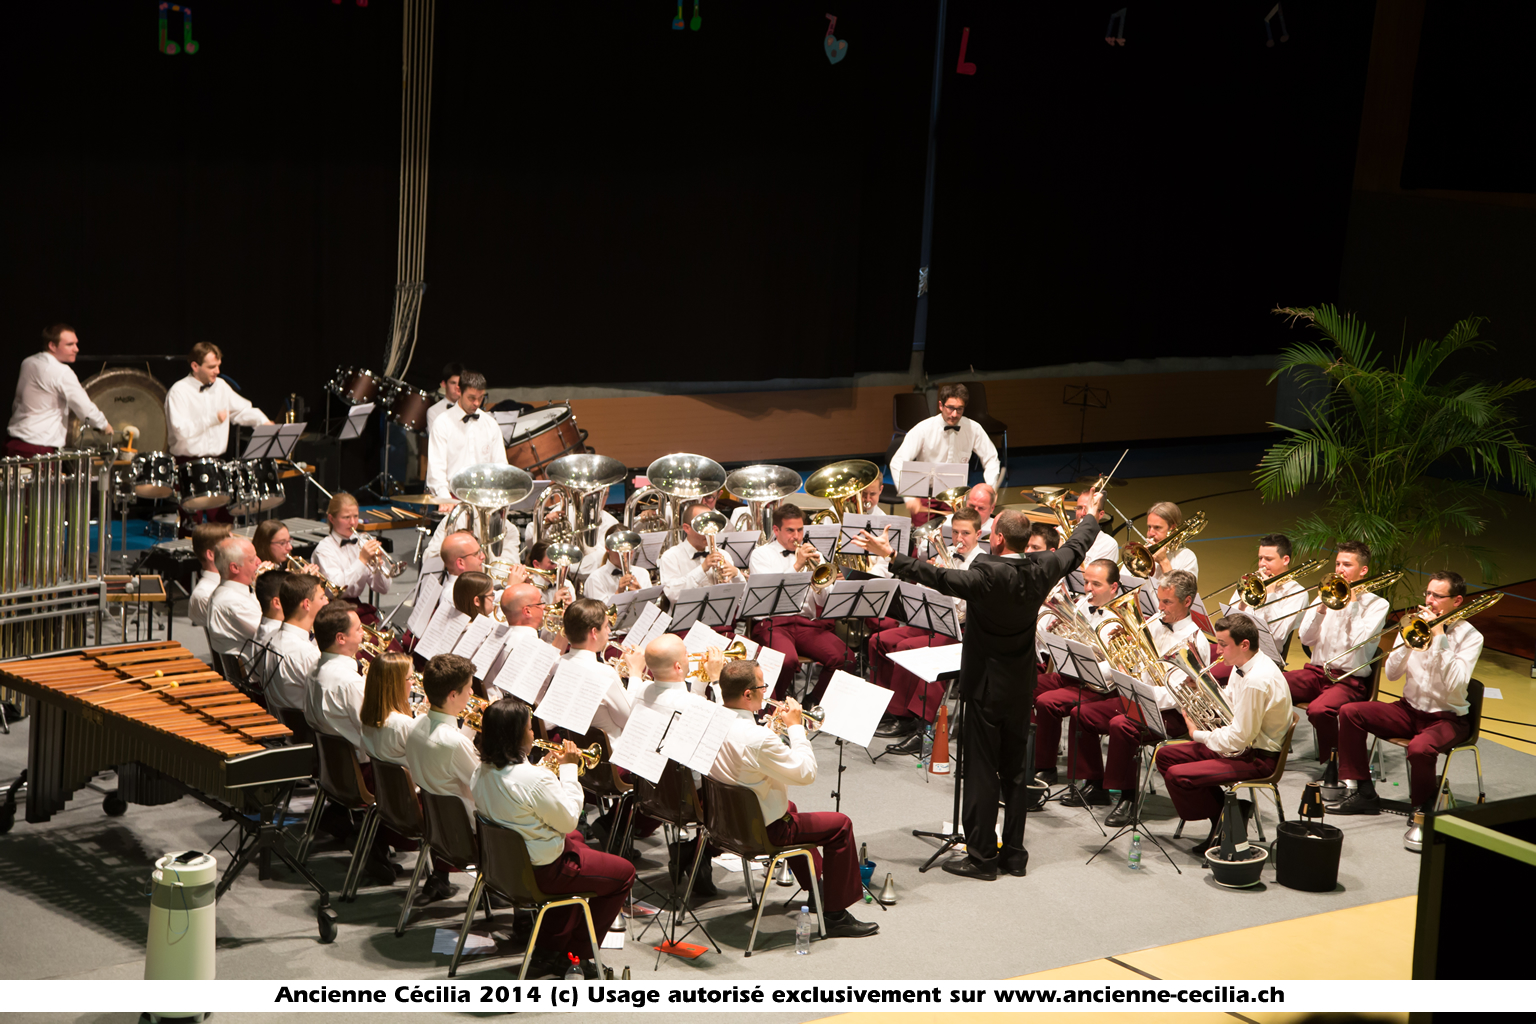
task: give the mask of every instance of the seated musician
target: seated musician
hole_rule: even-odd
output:
[[[1085,560],[1085,564],[1101,559],[1105,559],[1118,563],[1120,554],[1119,546],[1107,528],[1103,528],[1091,547]],[[1088,513],[1089,490],[1085,489],[1078,494],[1075,504],[1075,521],[1080,522]],[[1101,521],[1101,527],[1105,526]]]
[[[461,395],[460,383],[463,366],[458,362],[449,362],[443,366],[439,389],[445,396],[428,408],[426,415],[428,434],[439,415],[459,402]]]
[[[392,581],[384,566],[384,553],[378,541],[363,538],[358,528],[361,517],[358,504],[352,496],[340,491],[331,499],[327,509],[327,518],[332,531],[316,545],[312,559],[331,583],[342,591],[342,596],[356,602],[369,588],[381,594],[389,592]],[[376,614],[370,621],[377,621]]]
[[[983,542],[983,548],[989,550],[992,530],[995,519],[997,492],[993,485],[986,483],[979,483],[970,489],[965,500],[965,506],[977,512],[980,524],[978,535]]]
[[[209,605],[213,592],[221,580],[215,565],[216,546],[231,534],[233,526],[227,523],[198,523],[192,530],[193,551],[199,570],[199,575],[188,598],[188,616],[193,626],[206,626]]]
[[[1146,514],[1146,542],[1148,546],[1158,543],[1183,525],[1184,518],[1178,504],[1165,501],[1152,505]],[[1155,566],[1152,575],[1153,580],[1162,581],[1173,570],[1183,570],[1198,579],[1198,558],[1188,545],[1184,545],[1170,555],[1165,548],[1154,555]]]
[[[1034,720],[1036,728],[1035,775],[1042,781],[1054,785],[1058,780],[1056,764],[1063,719],[1078,705],[1117,699],[1114,690],[1102,693],[1085,686],[1076,678],[1057,671],[1038,674],[1034,698]],[[1107,619],[1104,605],[1119,595],[1120,574],[1116,560],[1096,559],[1083,566],[1085,594],[1076,599],[1075,608],[1082,620],[1095,630]],[[1041,618],[1040,625],[1047,630],[1056,630],[1058,623],[1054,615]],[[1100,672],[1107,677],[1109,668],[1108,662],[1100,661]]]
[[[1470,733],[1468,687],[1484,643],[1482,634],[1466,619],[1430,627],[1431,644],[1421,651],[1404,644],[1400,632],[1384,670],[1387,679],[1404,678],[1402,697],[1391,703],[1375,701],[1345,704],[1339,714],[1339,773],[1349,791],[1342,801],[1328,806],[1330,814],[1378,814],[1380,806],[1368,766],[1367,735],[1408,739],[1407,755],[1410,783],[1410,801],[1415,811],[1430,811],[1436,799],[1436,758],[1464,741]],[[1424,591],[1425,604],[1412,613],[1428,621],[1449,614],[1463,604],[1466,588],[1464,579],[1456,572],[1438,572],[1431,575]]]
[[[454,588],[457,579],[466,572],[484,572],[486,557],[485,552],[472,530],[455,530],[443,537],[438,554],[444,566],[436,576],[442,585],[439,591],[436,604],[428,618],[428,623],[454,604]],[[520,578],[523,571],[521,566],[515,566],[513,572]],[[425,573],[423,579],[433,574]]]
[[[728,582],[738,579],[741,573],[721,550],[711,556],[708,552],[708,538],[692,529],[691,520],[701,513],[710,510],[708,505],[696,500],[685,504],[681,521],[684,539],[662,553],[657,561],[659,582],[663,586],[665,598],[674,605],[684,590],[701,588],[711,585],[710,572],[717,572],[720,582]]]
[[[607,603],[617,594],[645,589],[651,586],[650,576],[645,568],[631,564],[627,573],[621,567],[621,556],[615,552],[608,552],[605,548],[606,561],[586,579],[584,586],[584,596]],[[624,531],[622,524],[616,523],[604,533],[604,539],[616,532]]]
[[[570,646],[560,657],[560,662],[585,662],[595,666],[610,679],[608,688],[592,718],[591,726],[602,730],[611,743],[619,739],[629,718],[631,702],[617,671],[605,663],[603,658],[609,643],[609,625],[606,615],[606,606],[596,600],[580,599],[571,604],[564,613],[564,635]]]
[[[1078,790],[1061,798],[1062,806],[1100,805],[1115,804],[1104,823],[1113,828],[1128,823],[1133,816],[1136,793],[1136,748],[1148,735],[1138,717],[1123,713],[1121,700],[1075,705],[1069,712],[1075,727],[1069,732],[1068,757],[1074,757],[1074,777],[1083,781]],[[1157,655],[1164,658],[1181,646],[1188,646],[1202,666],[1210,661],[1210,648],[1190,614],[1198,588],[1193,574],[1176,569],[1160,582],[1157,592],[1161,617],[1147,625]],[[1184,736],[1185,726],[1177,705],[1164,686],[1156,686],[1157,702],[1168,737]],[[1108,756],[1101,759],[1099,736],[1109,735]]]
[[[557,594],[554,590],[552,577],[557,574],[560,567],[548,557],[549,542],[539,542],[529,547],[527,565],[550,575],[528,574],[527,580],[544,592],[546,603],[553,604],[567,605],[576,599],[576,593],[569,568],[567,579]]]
[[[921,750],[923,725],[933,722],[945,688],[941,683],[929,683],[890,660],[889,653],[931,646],[943,646],[959,642],[956,638],[908,625],[899,625],[873,634],[869,643],[870,662],[874,671],[873,682],[892,691],[891,699],[874,735],[882,737],[900,737],[902,741],[886,746],[890,753],[911,753]],[[968,569],[981,550],[979,541],[980,513],[968,507],[955,512],[950,519],[952,542],[950,561],[953,568]],[[953,597],[960,623],[964,622],[965,600]],[[943,565],[943,561],[936,556],[929,561],[935,565]]]
[[[1299,627],[1299,640],[1310,649],[1311,661],[1301,669],[1284,673],[1294,704],[1307,704],[1306,713],[1315,731],[1319,761],[1326,762],[1338,745],[1338,714],[1344,705],[1369,699],[1372,681],[1371,662],[1377,647],[1367,641],[1382,630],[1391,604],[1376,594],[1353,593],[1345,607],[1335,611],[1319,601],[1303,615]],[[1370,547],[1362,541],[1341,543],[1336,551],[1335,571],[1351,585],[1370,576]]]
[[[290,531],[281,519],[269,519],[258,523],[252,539],[259,560],[281,568],[287,568],[286,564],[293,547]]]
[[[472,621],[479,616],[493,614],[497,606],[495,590],[491,577],[485,573],[472,570],[459,575],[454,583],[452,591],[453,606]]]
[[[354,605],[342,599],[329,604],[317,614],[314,625],[316,640],[321,652],[309,679],[305,709],[306,719],[315,731],[344,738],[353,746],[360,760],[367,760],[361,732],[361,711],[364,693],[364,679],[357,664],[357,654],[365,635]]]
[[[79,343],[76,333],[69,325],[61,323],[43,330],[44,347],[23,360],[20,368],[4,454],[8,457],[27,457],[57,452],[67,442],[70,413],[76,415],[81,422],[111,436],[114,430],[105,416],[88,395],[71,367],[78,355]]]
[[[284,614],[284,622],[273,635],[271,645],[276,668],[266,679],[267,707],[275,712],[285,708],[301,712],[306,709],[309,678],[319,659],[319,649],[313,638],[313,627],[316,616],[328,603],[328,597],[318,578],[305,573],[292,573],[284,580],[279,592],[279,598]]]
[[[930,463],[967,463],[973,453],[982,461],[984,481],[995,488],[1001,478],[1001,468],[995,446],[979,424],[963,416],[970,393],[964,384],[944,384],[938,388],[938,415],[922,420],[910,429],[890,461],[892,480],[900,488],[902,470],[907,461]],[[924,499],[909,497],[905,499],[909,512],[918,513],[924,508]]]
[[[1307,603],[1307,590],[1292,578],[1266,588],[1267,597],[1260,608],[1250,608],[1244,600],[1240,589],[1234,591],[1230,603],[1231,611],[1262,619],[1267,624],[1279,650],[1284,653],[1287,637],[1297,624],[1298,617]],[[1288,537],[1282,534],[1270,534],[1261,538],[1258,547],[1258,573],[1266,579],[1272,579],[1290,569],[1292,545]],[[1224,685],[1232,670],[1224,661],[1211,667],[1211,675]]]
[[[813,705],[818,703],[834,673],[852,660],[852,655],[833,630],[835,621],[814,618],[820,602],[814,588],[807,587],[800,615],[765,617],[754,624],[752,638],[759,643],[784,653],[783,667],[774,685],[774,700],[782,699],[788,692],[802,655],[812,658],[822,668],[808,700]],[[799,507],[786,501],[775,509],[772,518],[773,541],[754,548],[749,565],[751,574],[799,573],[813,570],[820,557],[814,545],[804,540],[804,514]]]
[[[207,627],[210,645],[214,653],[227,656],[238,653],[248,641],[255,637],[262,620],[262,607],[252,590],[259,564],[254,547],[248,539],[240,536],[228,536],[215,549],[215,566],[221,580],[209,601]]]
[[[1030,527],[1029,538],[1026,544],[1025,553],[1037,553],[1042,554],[1055,551],[1059,546],[1059,532],[1055,527],[1045,523],[1032,522]]]
[[[766,685],[760,665],[750,659],[727,663],[719,679],[724,704],[738,714],[718,752],[708,775],[717,782],[750,788],[757,797],[769,839],[777,845],[812,844],[821,848],[814,856],[816,872],[820,877],[825,930],[828,937],[861,937],[878,933],[878,923],[859,921],[846,910],[862,897],[856,841],[849,816],[834,812],[799,812],[788,798],[787,787],[810,785],[817,780],[817,760],[803,724],[800,706],[791,697],[785,700],[781,714],[786,730],[784,737],[755,721],[763,707]],[[803,858],[794,858],[789,862],[800,886],[810,893],[812,879]]]
[[[469,659],[454,654],[438,654],[429,661],[422,675],[422,684],[429,703],[428,714],[416,718],[406,742],[406,764],[415,783],[423,790],[434,795],[460,797],[473,826],[475,809],[472,780],[480,759],[472,740],[458,722],[472,695],[474,665]]]
[[[500,593],[500,608],[509,628],[502,640],[502,649],[493,660],[486,673],[485,680],[495,680],[509,652],[520,644],[539,639],[539,634],[543,624],[545,609],[541,592],[527,581],[519,583],[510,583]],[[486,686],[487,699],[499,699],[502,691],[492,683]]]
[[[1244,614],[1231,614],[1213,623],[1220,657],[1234,668],[1224,694],[1233,714],[1231,722],[1210,730],[1180,714],[1192,743],[1163,745],[1156,756],[1156,768],[1162,772],[1171,798],[1181,818],[1186,821],[1211,820],[1210,834],[1191,851],[1198,856],[1219,842],[1217,826],[1224,799],[1222,786],[1241,780],[1266,777],[1272,773],[1292,715],[1292,702],[1282,675],[1272,660],[1258,654],[1258,633],[1251,619]],[[1169,685],[1195,685],[1177,672]],[[1245,821],[1251,811],[1250,801],[1240,801]]]
[[[487,819],[517,832],[524,841],[538,886],[545,894],[592,893],[588,900],[594,932],[602,938],[625,904],[635,879],[635,868],[624,858],[590,849],[577,829],[583,812],[584,792],[578,779],[579,749],[568,739],[559,751],[545,751],[544,758],[558,766],[558,775],[528,759],[535,739],[530,708],[514,700],[500,700],[486,709],[482,718],[483,761],[473,773],[472,790],[475,806]],[[585,916],[575,905],[550,910],[529,955],[528,978],[562,977],[569,965],[568,953],[578,956],[587,979],[597,978]]]
[[[261,609],[262,617],[255,634],[253,643],[245,645],[241,652],[241,658],[248,677],[254,679],[264,686],[270,672],[275,666],[275,661],[268,655],[276,633],[283,623],[284,616],[280,598],[281,585],[290,573],[280,569],[268,569],[259,575],[253,588],[257,602]]]
[[[410,656],[400,652],[386,652],[376,656],[370,663],[364,683],[360,717],[362,748],[372,759],[398,765],[406,765],[406,745],[414,723],[414,714],[410,699],[410,685],[413,669]]]

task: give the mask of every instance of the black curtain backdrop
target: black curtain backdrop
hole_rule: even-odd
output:
[[[1286,0],[1281,8],[1290,37],[1266,47],[1265,19],[1273,1],[1132,4],[1126,13],[1124,46],[1105,44],[1106,21],[1118,4],[1003,4],[978,0],[951,0],[949,11],[939,150],[927,368],[935,373],[1058,364],[1083,358],[1118,359],[1273,352],[1289,340],[1270,308],[1336,300],[1373,14],[1373,4]],[[964,27],[974,76],[955,73]]]

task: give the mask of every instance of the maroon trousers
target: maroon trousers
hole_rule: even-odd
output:
[[[1172,800],[1181,818],[1187,821],[1214,820],[1220,813],[1225,798],[1220,786],[1236,781],[1267,776],[1274,771],[1278,754],[1249,748],[1235,758],[1225,757],[1212,751],[1200,742],[1163,746],[1156,756],[1156,766],[1163,774]]]
[[[1301,669],[1284,673],[1284,678],[1289,686],[1294,704],[1307,704],[1306,712],[1317,738],[1318,761],[1327,761],[1331,751],[1339,745],[1339,712],[1344,705],[1368,700],[1372,681],[1370,676],[1348,676],[1338,679],[1330,678],[1317,663],[1310,663]]]
[[[1043,673],[1037,676],[1037,684],[1034,695],[1034,721],[1036,725],[1036,753],[1034,770],[1038,772],[1055,768],[1063,721],[1080,703],[1084,706],[1113,699],[1117,694],[1101,694],[1084,687],[1078,680],[1055,673]],[[1069,742],[1069,747],[1076,743],[1076,720],[1074,719],[1073,735]]]
[[[1470,733],[1469,719],[1450,711],[1433,713],[1419,710],[1400,698],[1395,703],[1361,702],[1346,704],[1339,713],[1339,770],[1341,778],[1359,780],[1369,779],[1366,733],[1386,738],[1410,738],[1407,753],[1410,781],[1410,800],[1414,807],[1427,807],[1435,798],[1437,757],[1464,740]]]
[[[824,692],[834,672],[845,666],[849,651],[833,631],[834,622],[830,620],[814,620],[799,616],[783,616],[761,620],[753,627],[753,640],[784,654],[783,669],[772,691],[774,700],[782,700],[788,693],[802,654],[823,666],[814,687],[806,700],[807,706],[816,704]]]
[[[958,642],[954,638],[904,625],[898,625],[873,634],[869,642],[870,661],[874,668],[874,683],[893,691],[886,712],[897,717],[918,717],[929,723],[934,721],[937,709],[943,698],[944,683],[928,683],[890,660],[889,653],[931,646],[944,646]]]
[[[566,835],[564,851],[551,863],[534,868],[534,876],[541,890],[549,896],[588,891],[597,894],[588,900],[595,930],[599,941],[620,912],[635,880],[635,871],[630,862],[621,857],[596,851],[587,847],[578,831]],[[585,958],[593,956],[584,916],[577,905],[555,908],[546,914],[535,948],[544,953],[574,953]]]
[[[59,449],[52,447],[35,445],[12,437],[7,437],[5,448],[6,457],[31,457],[40,455],[56,453]]]
[[[821,849],[812,853],[817,874],[821,879],[823,908],[829,914],[845,909],[859,900],[862,892],[856,843],[850,817],[836,812],[799,812],[791,801],[786,816],[768,825],[766,834],[772,842],[779,845],[813,844]],[[802,857],[794,857],[789,862],[798,883],[808,894],[811,890],[811,876]]]
[[[1150,737],[1139,722],[1123,714],[1121,700],[1104,700],[1070,709],[1075,728],[1069,733],[1069,757],[1074,765],[1073,774],[1079,780],[1098,781],[1106,789],[1133,792],[1137,783],[1135,753],[1142,742]],[[1177,710],[1163,710],[1163,726],[1170,737],[1181,737],[1187,731],[1182,716]],[[1102,760],[1098,738],[1101,734],[1109,737],[1107,760]]]

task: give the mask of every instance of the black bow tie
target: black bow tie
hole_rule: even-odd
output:
[[[616,578],[621,578],[625,574],[621,568],[616,567],[611,570],[611,575]]]
[[[213,386],[213,381],[205,384],[200,385],[199,390],[200,393],[204,392],[208,390]]]
[[[470,414],[464,416],[462,422],[468,422],[477,420],[479,416],[479,412]]]
[[[781,549],[781,554],[786,557],[792,557],[795,553],[795,549]]]
[[[707,550],[698,550],[692,555],[692,559],[696,560],[705,558],[708,554]]]
[[[958,432],[960,429],[959,425],[945,425],[943,429],[946,431],[951,431]]]
[[[345,546],[359,543],[359,538],[354,536],[349,538],[340,540],[339,543],[340,546]]]
[[[316,634],[313,632],[308,632],[308,640],[312,642],[316,640]]]
[[[1233,671],[1237,676],[1242,677],[1244,676],[1244,669],[1238,668]]]

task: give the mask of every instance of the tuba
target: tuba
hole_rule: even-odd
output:
[[[588,770],[595,769],[602,759],[602,747],[600,743],[593,743],[587,749],[579,750],[580,760],[577,766],[578,777],[583,776]],[[558,753],[563,749],[563,745],[544,740],[534,739],[533,747],[551,752]],[[539,763],[540,767],[544,767],[558,777],[559,766],[555,764],[552,758],[544,758]]]
[[[782,500],[800,489],[801,479],[798,473],[786,467],[775,465],[755,465],[732,471],[726,478],[725,488],[732,497],[749,504],[748,528],[757,530],[759,534],[758,545],[765,544],[771,538],[768,532],[768,515]]]
[[[1164,539],[1150,545],[1137,541],[1128,542],[1122,549],[1122,564],[1135,575],[1143,578],[1151,576],[1156,568],[1156,555],[1164,551],[1171,555],[1186,543],[1189,538],[1201,532],[1207,524],[1207,517],[1203,511],[1197,511],[1178,527],[1170,531]]]
[[[805,482],[806,494],[828,500],[830,504],[830,512],[820,512],[813,516],[813,522],[843,522],[846,515],[864,512],[861,493],[880,476],[879,466],[865,460],[846,460],[826,466],[812,474]],[[865,572],[869,570],[869,556],[861,554],[844,554],[841,550],[841,534],[830,558],[833,567]]]
[[[524,470],[511,466],[488,463],[472,465],[457,474],[450,480],[450,490],[457,503],[448,515],[446,522],[454,520],[461,511],[468,511],[472,519],[472,529],[481,545],[490,554],[494,545],[499,543],[504,535],[493,538],[490,530],[491,516],[494,512],[520,501],[533,491],[533,480]]]
[[[669,531],[662,550],[670,548],[682,539],[680,522],[684,503],[714,494],[725,485],[726,473],[717,462],[702,456],[680,453],[662,457],[651,463],[646,472],[650,486],[636,491],[626,503],[626,518],[630,517],[633,508],[637,507],[642,496],[653,497],[658,501],[658,508],[626,523],[638,532],[643,532],[640,523],[644,520],[646,533],[658,528]]]
[[[535,543],[573,541],[588,550],[597,546],[600,539],[598,535],[604,505],[610,487],[624,480],[628,470],[618,459],[594,454],[565,455],[550,462],[545,468],[550,484],[533,509]],[[561,521],[551,525],[545,522],[546,514],[559,508]]]

